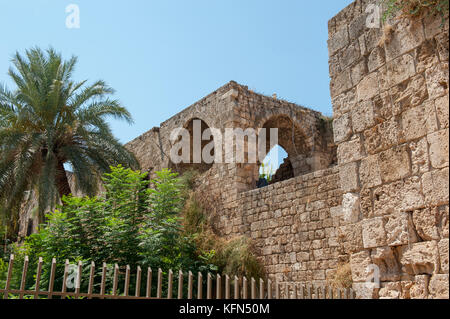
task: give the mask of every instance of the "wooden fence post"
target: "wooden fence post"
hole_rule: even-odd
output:
[[[211,299],[212,297],[212,278],[210,273],[208,271],[207,278],[207,299]]]
[[[115,296],[117,295],[118,285],[119,267],[116,263],[114,266],[113,289],[113,296]]]
[[[92,261],[91,263],[89,279],[88,294],[88,299],[92,299],[93,291],[94,282],[95,272],[95,263]]]
[[[39,257],[38,264],[38,266],[36,276],[35,291],[34,295],[34,299],[38,299],[39,295],[40,285],[41,274],[43,261],[42,257]]]
[[[56,259],[52,257],[51,270],[49,281],[48,295],[48,299],[52,299],[53,295],[54,281],[55,277],[56,265]]]
[[[105,263],[103,263],[102,268],[101,289],[100,290],[101,299],[102,298],[103,300],[105,296],[106,282],[107,264]]]
[[[239,279],[236,275],[235,277],[234,282],[234,299],[238,299],[240,298],[239,293]]]
[[[168,278],[168,286],[167,299],[172,299],[173,291],[173,273],[172,269],[169,269]]]
[[[189,271],[188,276],[188,299],[192,299],[193,297],[193,275],[191,271]]]
[[[259,296],[260,299],[264,299],[264,281],[261,277],[260,279],[259,292],[260,293]]]
[[[198,277],[197,290],[197,299],[202,299],[203,296],[202,295],[203,276],[202,275],[199,271],[198,273]]]
[[[159,299],[161,299],[162,295],[162,271],[160,267],[158,270],[157,288],[157,296],[155,296]]]
[[[14,262],[14,256],[12,253],[10,256],[9,262],[7,275],[5,289],[4,295],[4,299],[8,299],[8,291],[10,287],[11,280],[13,268]]]
[[[19,295],[19,299],[23,299],[24,293],[23,291],[26,289],[26,278],[28,269],[29,257],[27,256],[25,256],[24,264],[23,269],[20,288],[21,291]]]
[[[141,279],[142,271],[140,266],[137,266],[136,280],[135,295],[136,297],[140,297]]]
[[[220,274],[217,274],[216,277],[216,299],[222,299],[222,285],[221,278]]]
[[[183,295],[183,272],[180,268],[179,273],[178,280],[178,284],[177,299],[182,299]]]
[[[152,279],[152,271],[151,267],[148,267],[147,272],[147,277],[146,294],[146,298],[151,298]]]
[[[125,281],[124,288],[124,296],[128,296],[129,294],[130,275],[130,267],[128,264],[126,267]]]
[[[227,275],[225,275],[225,299],[230,299],[230,277]]]

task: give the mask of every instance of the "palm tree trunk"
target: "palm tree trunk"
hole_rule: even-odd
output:
[[[70,186],[64,166],[63,162],[62,161],[58,161],[57,165],[56,178],[56,183],[58,190],[60,198],[62,199],[63,195],[64,195],[68,196],[71,192]]]

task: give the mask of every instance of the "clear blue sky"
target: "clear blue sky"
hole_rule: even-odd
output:
[[[112,121],[113,131],[122,142],[127,142],[155,126],[231,80],[247,85],[253,90],[269,95],[276,93],[280,97],[331,115],[329,87],[327,39],[327,21],[352,1],[348,0],[270,0],[177,0],[152,1],[146,0],[13,0],[0,0],[0,29],[2,33],[0,44],[0,82],[12,86],[6,74],[9,67],[12,54],[17,50],[21,52],[35,45],[45,48],[52,46],[66,57],[77,54],[79,61],[75,76],[77,80],[87,79],[92,80],[103,79],[117,91],[116,96],[131,112],[136,123],[132,126]],[[66,29],[66,6],[72,3],[80,7],[80,29]]]

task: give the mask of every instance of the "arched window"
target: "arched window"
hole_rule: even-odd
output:
[[[293,168],[287,153],[285,149],[281,146],[277,144],[271,150],[266,156],[264,160],[261,164],[259,168],[259,176],[258,187],[261,187],[289,179],[294,177],[294,173]]]
[[[259,178],[257,184],[258,188],[267,185],[290,179],[310,171],[311,168],[308,162],[307,157],[309,150],[306,144],[306,139],[303,131],[290,116],[283,114],[279,114],[271,117],[265,121],[263,128],[267,129],[274,128],[278,128],[278,144],[270,149],[260,167],[259,168]],[[271,148],[269,134],[266,134],[266,149]]]

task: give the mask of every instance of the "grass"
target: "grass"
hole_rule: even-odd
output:
[[[183,226],[185,231],[188,235],[192,235],[195,239],[200,255],[207,256],[210,262],[219,268],[219,273],[226,274],[230,276],[246,276],[248,279],[252,277],[258,280],[265,277],[263,267],[256,256],[257,256],[252,240],[244,236],[238,236],[228,239],[223,238],[215,234],[208,222],[207,217],[200,203],[196,198],[194,191],[191,189],[183,210]],[[190,172],[188,176],[182,177],[192,187],[195,183],[195,178],[197,174]]]
[[[351,267],[349,263],[344,263],[340,265],[339,265],[336,271],[334,279],[330,282],[330,285],[334,288],[351,288],[353,283],[352,278]]]

